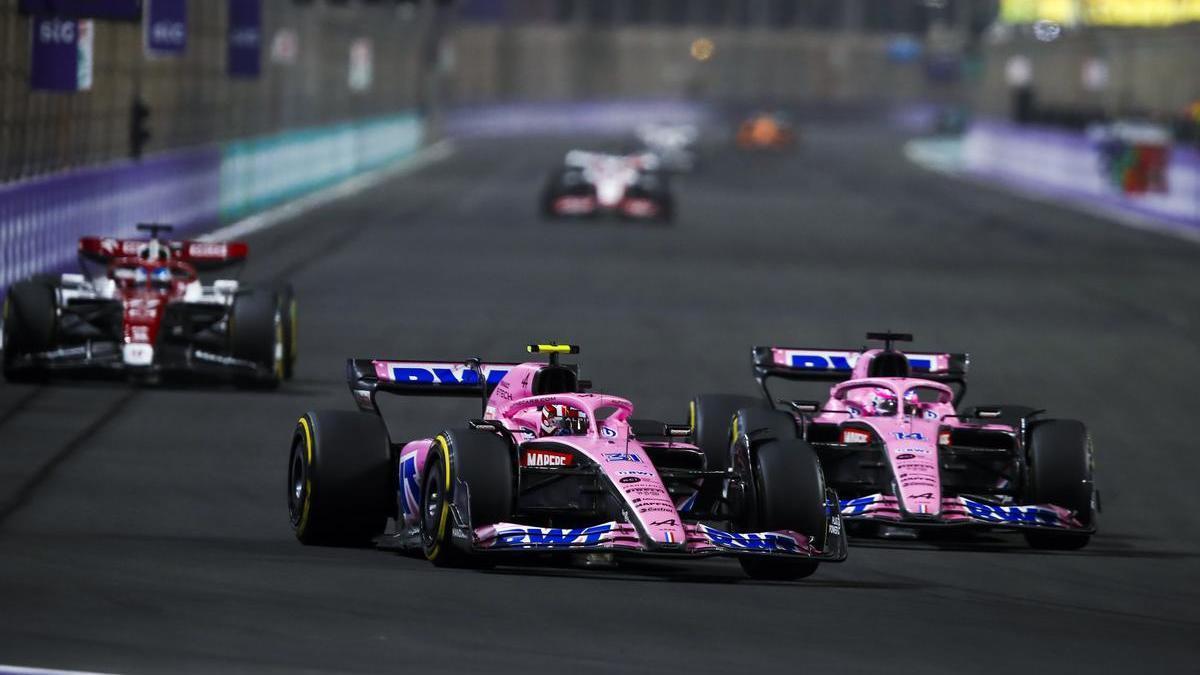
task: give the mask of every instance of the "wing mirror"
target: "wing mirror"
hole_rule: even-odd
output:
[[[793,410],[798,413],[805,414],[816,414],[821,412],[821,403],[817,401],[807,400],[780,400],[779,403],[789,406]]]

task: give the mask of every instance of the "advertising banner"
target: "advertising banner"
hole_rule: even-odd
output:
[[[229,0],[228,5],[229,20],[227,69],[230,76],[242,78],[256,78],[260,76],[261,62],[261,0]]]
[[[30,85],[32,89],[67,92],[89,90],[92,84],[94,28],[93,21],[85,19],[69,19],[54,17],[35,17],[31,22]]]
[[[19,8],[22,13],[46,16],[57,16],[67,18],[90,18],[125,21],[135,21],[141,18],[142,10],[142,0],[20,0]]]
[[[178,56],[185,53],[187,44],[187,0],[146,0],[146,9],[143,23],[145,52],[150,56]]]

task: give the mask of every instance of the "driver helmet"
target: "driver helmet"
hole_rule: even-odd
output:
[[[876,388],[871,394],[867,402],[868,413],[877,416],[890,416],[896,413],[898,406],[897,397],[891,390],[884,388]]]
[[[156,282],[169,282],[172,278],[171,270],[168,268],[160,268],[154,269],[152,273],[152,280]]]
[[[543,436],[572,436],[585,434],[587,427],[587,417],[584,412],[571,406],[563,404],[550,404],[541,407],[541,431]]]
[[[142,260],[149,262],[164,262],[168,260],[170,256],[168,247],[164,246],[156,239],[150,239],[145,245],[139,248],[138,255]]]

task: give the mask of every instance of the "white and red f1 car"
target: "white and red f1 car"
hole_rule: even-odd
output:
[[[619,155],[573,150],[567,153],[563,166],[552,173],[542,193],[541,204],[543,215],[550,218],[565,217],[586,217],[610,213],[629,219],[669,222],[673,219],[674,205],[667,176],[659,170],[659,159],[653,154]]]
[[[484,565],[511,555],[570,552],[602,557],[637,554],[674,557],[735,556],[754,578],[792,579],[810,575],[822,561],[840,561],[847,555],[835,493],[825,487],[815,454],[781,447],[760,449],[750,462],[733,469],[708,467],[687,426],[633,419],[633,404],[624,398],[588,392],[575,366],[559,365],[557,355],[579,351],[568,345],[530,345],[530,352],[550,354],[550,363],[469,363],[356,359],[348,361],[348,382],[358,406],[368,414],[345,411],[310,412],[301,417],[293,434],[288,474],[290,519],[297,537],[305,544],[383,545],[418,550],[437,565]],[[430,437],[399,441],[390,435],[379,414],[375,396],[381,392],[409,395],[482,397],[482,416]],[[382,538],[388,518],[395,520],[394,534]]]
[[[84,237],[78,242],[82,274],[43,275],[13,284],[4,300],[4,376],[11,380],[40,379],[53,374],[124,374],[142,381],[153,381],[166,374],[232,375],[238,383],[255,386],[273,386],[290,376],[296,357],[296,302],[290,287],[248,289],[232,278],[203,283],[199,274],[243,263],[249,247],[243,242],[163,241],[158,235],[171,227],[145,224],[137,228],[150,233],[147,239]]]

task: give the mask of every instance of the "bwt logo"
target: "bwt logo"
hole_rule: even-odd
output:
[[[466,386],[479,384],[479,378],[474,370],[464,368],[401,366],[392,366],[391,371],[391,377],[393,381],[403,384],[456,385]],[[485,368],[487,383],[491,385],[497,384],[509,371],[505,369]]]
[[[1012,506],[1008,507],[981,503],[963,498],[963,504],[974,518],[988,522],[1021,523],[1051,525],[1059,524],[1059,517],[1051,511],[1035,506]]]
[[[846,500],[840,500],[839,506],[840,512],[844,515],[850,516],[859,515],[865,512],[868,507],[876,502],[876,495]]]
[[[789,365],[793,368],[808,370],[823,370],[846,371],[852,370],[854,365],[857,361],[858,355],[847,356],[833,355],[826,356],[821,354],[796,352],[792,353]],[[933,368],[933,359],[921,358],[914,358],[909,355],[909,363],[914,369],[929,371]]]
[[[795,553],[800,551],[800,547],[794,538],[782,534],[772,533],[753,533],[747,534],[726,532],[705,526],[704,531],[711,543],[719,547],[740,550],[781,551]]]
[[[539,547],[548,548],[578,545],[594,545],[599,543],[604,535],[612,530],[612,523],[607,523],[584,528],[565,529],[561,528],[544,528],[530,527],[498,532],[495,547]]]

